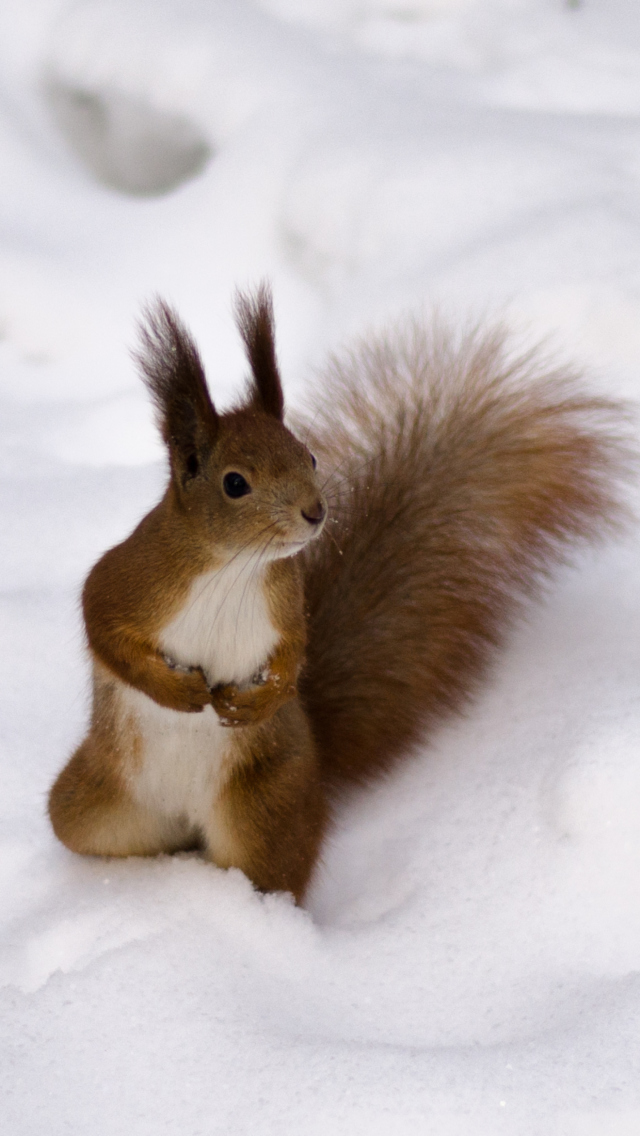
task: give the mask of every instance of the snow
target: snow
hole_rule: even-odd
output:
[[[0,9],[0,501],[2,617],[0,1051],[2,1133],[265,1136],[635,1136],[640,1130],[640,614],[638,533],[580,559],[514,634],[477,703],[462,720],[447,724],[392,777],[344,803],[304,911],[282,895],[258,896],[239,872],[218,870],[192,856],[116,862],[79,859],[55,842],[44,813],[47,788],[84,729],[89,691],[77,597],[84,575],[99,553],[125,535],[159,494],[165,474],[149,408],[129,355],[141,304],[158,292],[175,302],[201,344],[215,398],[224,405],[242,378],[243,361],[230,310],[233,288],[270,276],[275,289],[280,355],[292,405],[318,384],[322,357],[357,333],[433,305],[457,322],[489,312],[507,317],[526,342],[541,336],[587,368],[596,387],[636,399],[640,393],[640,9],[632,0],[129,0],[8,0]]]

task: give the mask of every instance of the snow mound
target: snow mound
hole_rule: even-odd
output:
[[[152,195],[168,192],[201,172],[213,154],[209,142],[187,117],[166,113],[117,91],[101,92],[68,86],[51,78],[48,88],[48,96],[58,124],[71,146],[101,183],[131,194]]]

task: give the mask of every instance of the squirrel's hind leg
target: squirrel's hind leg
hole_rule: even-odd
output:
[[[258,889],[264,891],[290,891],[298,903],[302,898],[317,860],[327,821],[327,802],[319,778],[313,742],[305,716],[298,701],[286,703],[268,722],[236,732],[241,757],[223,791],[213,804],[209,825],[205,829],[205,851],[218,866],[240,868]]]
[[[180,818],[172,819],[155,813],[139,804],[131,797],[116,770],[101,758],[99,742],[90,734],[74,754],[53,785],[49,796],[48,811],[55,834],[71,850],[80,854],[110,856],[150,855],[193,848],[197,842],[195,835]]]

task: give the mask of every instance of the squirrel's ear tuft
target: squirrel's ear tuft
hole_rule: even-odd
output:
[[[284,398],[275,353],[273,302],[269,286],[263,283],[252,296],[238,292],[236,298],[236,318],[238,327],[245,345],[252,372],[250,402],[266,413],[282,421],[284,412]]]
[[[201,361],[194,341],[173,310],[163,300],[158,300],[147,308],[140,329],[142,346],[136,357],[142,376],[155,404],[160,429],[170,455],[172,471],[181,481],[189,480],[199,472],[216,439],[218,428],[218,416],[210,397]]]

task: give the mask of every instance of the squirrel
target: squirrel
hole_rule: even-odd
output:
[[[160,300],[147,314],[138,362],[155,406],[170,465],[166,493],[127,539],[104,554],[85,581],[82,604],[93,675],[93,703],[88,734],[55,781],[49,796],[49,816],[58,839],[77,853],[110,856],[149,855],[199,848],[215,865],[240,868],[260,891],[285,890],[301,902],[321,850],[333,803],[343,787],[363,783],[384,771],[473,696],[521,607],[577,542],[597,539],[618,525],[624,513],[619,484],[629,458],[622,404],[582,392],[577,376],[531,353],[514,358],[502,329],[454,334],[414,323],[392,336],[371,338],[348,356],[332,359],[318,404],[294,434],[284,423],[284,400],[275,350],[273,304],[265,284],[252,294],[237,296],[237,321],[250,363],[249,384],[239,405],[223,414],[215,410],[196,345],[174,311]]]

